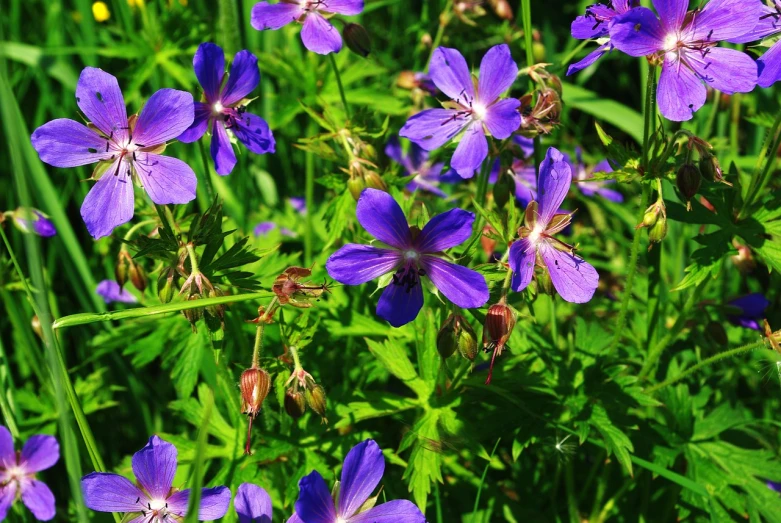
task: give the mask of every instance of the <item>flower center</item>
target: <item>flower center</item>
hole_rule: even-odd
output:
[[[341,517],[337,517],[335,523],[347,523],[347,520]]]
[[[541,234],[542,236],[543,230],[539,223],[532,230],[528,237],[528,241],[533,245],[536,245],[540,240]]]
[[[224,109],[224,107],[222,103],[218,101],[213,106],[213,112],[216,114],[221,114]]]
[[[0,474],[0,479],[3,479],[8,482],[15,481],[19,481],[26,476],[26,472],[21,466],[15,465],[5,470],[4,474]]]
[[[486,113],[486,107],[482,104],[478,102],[474,102],[471,108],[472,113],[472,117],[477,120],[481,120],[485,117]]]
[[[679,37],[676,33],[670,33],[665,37],[663,45],[665,50],[669,52],[676,50],[683,45]]]
[[[169,518],[170,515],[167,500],[153,499],[147,505],[145,510],[141,510],[144,517],[148,517],[150,523],[167,523],[171,521]]]
[[[419,253],[413,250],[409,250],[404,252],[404,257],[406,260],[413,261],[418,259],[419,257]]]

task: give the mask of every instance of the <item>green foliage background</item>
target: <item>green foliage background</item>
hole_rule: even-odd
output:
[[[576,196],[571,208],[579,208],[572,238],[601,275],[602,285],[591,303],[577,306],[543,296],[511,295],[521,315],[490,387],[483,385],[489,355],[480,354],[474,372],[457,356],[443,363],[436,349],[436,333],[449,309],[432,296],[414,324],[394,330],[374,315],[373,284],[348,289],[337,286],[309,311],[287,308],[265,334],[263,361],[275,384],[255,425],[252,457],[243,455],[247,419],[240,412],[237,378],[250,362],[258,306],[269,303],[273,279],[289,265],[314,265],[313,281],[323,281],[325,260],[343,242],[368,240],[354,219],[354,201],[344,187],[345,155],[327,127],[341,130],[346,120],[330,61],[303,49],[296,26],[261,34],[249,26],[250,0],[150,1],[141,9],[123,0],[108,1],[111,19],[97,23],[88,0],[32,2],[3,0],[0,25],[1,210],[30,204],[51,215],[59,235],[46,241],[4,228],[34,297],[30,301],[7,250],[0,256],[0,387],[3,422],[23,439],[38,432],[59,435],[64,459],[42,477],[58,497],[58,521],[110,521],[110,515],[89,513],[82,505],[77,482],[84,473],[103,468],[130,476],[130,457],[155,432],[179,446],[178,484],[231,485],[253,481],[270,491],[278,522],[291,515],[300,477],[316,468],[332,483],[347,451],[363,438],[376,438],[388,462],[381,497],[413,499],[432,522],[641,521],[781,521],[781,498],[764,481],[781,481],[779,405],[781,356],[767,349],[758,333],[729,325],[723,305],[730,298],[751,292],[766,292],[770,324],[779,329],[780,219],[777,175],[756,201],[750,220],[733,214],[733,191],[740,193],[764,161],[763,144],[779,107],[777,87],[707,104],[685,128],[710,140],[736,189],[706,184],[702,191],[717,208],[714,215],[697,202],[688,214],[675,191],[671,163],[662,177],[671,225],[666,241],[647,254],[645,233],[639,237],[639,269],[626,310],[627,326],[616,335],[638,214],[644,207],[640,180],[623,184],[624,205]],[[74,90],[82,66],[98,66],[117,76],[132,111],[158,88],[173,87],[199,94],[190,60],[202,41],[215,41],[230,55],[245,47],[259,56],[262,78],[252,110],[267,119],[276,136],[276,155],[241,154],[235,172],[223,179],[206,168],[198,144],[172,144],[167,153],[189,162],[203,180],[208,175],[224,210],[225,251],[246,235],[261,259],[241,268],[252,273],[260,287],[227,308],[224,332],[214,336],[202,323],[195,334],[180,313],[99,315],[109,309],[94,292],[97,281],[111,277],[124,228],[95,243],[86,232],[77,211],[88,189],[89,168],[64,170],[42,165],[29,142],[31,131],[51,118],[77,117]],[[490,46],[508,41],[518,64],[525,64],[522,22],[501,20],[487,5],[471,26],[453,15],[448,1],[369,0],[359,20],[371,34],[373,53],[365,59],[344,50],[335,57],[354,114],[352,131],[379,152],[414,106],[409,92],[395,85],[399,71],[425,69],[432,38],[461,51],[473,65]],[[563,78],[566,67],[584,48],[569,36],[569,23],[591,2],[531,1],[536,60],[564,79],[562,125],[542,142],[570,152],[581,145],[591,165],[608,153],[593,124],[596,120],[612,138],[615,154],[637,155],[643,140],[642,100],[648,65],[614,53],[576,77]],[[283,333],[299,340],[303,365],[328,392],[328,426],[310,413],[297,422],[287,417],[281,404],[289,367],[277,358],[283,353]],[[474,210],[470,186],[458,186],[449,202],[418,194],[426,208],[412,210],[413,222],[456,205]],[[750,246],[758,265],[747,275],[733,264],[734,238]],[[251,236],[255,223],[273,220],[297,232],[297,238]],[[402,175],[378,152],[376,161],[393,194],[401,198]],[[202,182],[196,202],[176,211],[178,220],[208,209],[212,202]],[[285,199],[310,193],[315,201],[306,218],[298,215]],[[136,221],[156,218],[156,210],[137,193]],[[483,265],[488,282],[499,287],[505,272]],[[141,298],[143,307],[159,307],[153,284]],[[485,311],[470,311],[467,317],[479,333]],[[32,521],[21,509],[10,514],[10,521]],[[158,265],[148,259],[144,264],[154,282]],[[37,334],[30,325],[36,312],[42,329]],[[524,80],[518,80],[512,95],[524,94]],[[728,339],[714,334],[714,324],[723,327]]]

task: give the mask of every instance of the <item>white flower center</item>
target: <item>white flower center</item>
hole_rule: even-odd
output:
[[[485,117],[486,113],[486,107],[482,104],[478,102],[474,102],[472,106],[472,114],[473,118],[477,120],[481,120]]]
[[[335,523],[347,523],[347,520],[341,517],[337,517]]]
[[[529,236],[528,235],[528,240],[531,245],[536,245],[540,240],[543,230],[542,226],[538,223],[531,232]]]
[[[419,257],[419,253],[413,250],[409,250],[404,252],[404,256],[406,260],[417,260]],[[339,523],[338,520],[337,523]]]
[[[218,114],[223,112],[224,107],[221,102],[217,101],[213,106],[213,112]]]
[[[5,470],[4,474],[1,475],[6,477],[4,478],[9,482],[14,480],[18,481],[22,479],[26,475],[26,471],[22,467],[15,465]]]
[[[680,39],[677,33],[670,33],[665,37],[663,45],[664,45],[664,50],[668,52],[675,51],[677,50],[679,45]]]

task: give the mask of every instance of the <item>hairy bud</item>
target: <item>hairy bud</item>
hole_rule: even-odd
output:
[[[132,259],[127,251],[120,249],[115,266],[115,278],[120,287],[124,287],[125,283],[127,282],[130,262],[132,264]]]
[[[306,412],[306,400],[304,394],[299,391],[294,391],[288,390],[285,392],[284,403],[284,407],[288,415],[295,419],[299,418]]]
[[[687,208],[691,209],[690,201],[696,194],[700,187],[702,178],[700,171],[695,165],[688,163],[684,164],[678,169],[676,177],[676,183],[679,190],[687,201]]]
[[[163,304],[169,303],[173,298],[175,294],[175,287],[174,282],[176,275],[175,269],[168,268],[163,270],[158,278],[157,285],[157,289],[158,297]]]
[[[495,347],[504,347],[512,332],[516,322],[515,313],[509,306],[502,302],[489,306],[485,321],[483,333],[483,343],[484,349],[489,350]]]
[[[369,35],[365,28],[361,25],[356,23],[349,23],[344,26],[342,33],[344,41],[348,48],[355,53],[363,57],[367,57],[371,51],[371,40]]]
[[[706,180],[713,182],[722,182],[726,183],[723,177],[723,172],[717,158],[713,155],[708,153],[701,156],[699,162],[699,168],[702,175]]]
[[[263,369],[252,367],[243,372],[240,379],[240,386],[242,401],[242,412],[251,416],[256,416],[262,407],[262,404],[269,392],[271,382],[269,374]]]
[[[657,221],[652,226],[648,228],[648,233],[649,241],[653,243],[660,243],[666,236],[668,229],[667,221],[666,216],[660,215]]]
[[[477,353],[477,342],[476,335],[470,324],[459,314],[451,314],[444,322],[437,336],[437,347],[438,351],[443,358],[449,358],[457,349],[464,358],[473,361]]]
[[[311,409],[321,417],[323,422],[327,424],[327,420],[325,416],[326,411],[327,401],[325,390],[321,385],[317,384],[310,389],[306,389],[306,402],[310,409]]]
[[[348,189],[354,199],[358,201],[362,192],[366,187],[366,183],[363,177],[352,177],[348,180],[347,185]]]
[[[373,171],[367,171],[364,176],[364,179],[367,187],[380,190],[387,192],[387,185],[377,173]]]
[[[128,276],[131,282],[136,289],[143,294],[147,286],[147,278],[144,270],[142,266],[134,261],[130,264]]]

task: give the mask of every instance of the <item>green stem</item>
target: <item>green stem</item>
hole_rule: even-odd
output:
[[[293,358],[294,364],[294,369],[293,374],[299,374],[304,370],[301,364],[297,347],[291,345],[287,348]]]
[[[549,296],[549,309],[551,325],[551,329],[552,339],[554,347],[558,346],[557,345],[558,339],[558,333],[556,317],[556,309],[555,296]]]
[[[211,181],[211,172],[209,160],[209,157],[206,150],[206,146],[202,138],[199,142],[199,146],[203,166],[203,170],[198,178],[198,188],[202,188],[202,191],[197,191],[199,198],[199,205],[203,208],[200,210],[204,211],[210,207],[215,198],[214,190]]]
[[[156,219],[150,219],[148,220],[144,220],[134,225],[128,230],[124,236],[124,240],[129,241],[135,233],[144,226],[158,223]],[[123,242],[122,248],[125,248],[125,244]]]
[[[304,235],[304,260],[307,267],[311,266],[313,255],[313,219],[315,206],[314,205],[314,197],[315,157],[313,153],[307,151],[305,159],[305,191],[306,213],[305,217],[306,227]],[[308,125],[307,136],[312,136],[317,132],[316,124],[311,119]]]
[[[709,277],[700,282],[689,296],[673,326],[669,329],[665,335],[654,347],[649,350],[648,356],[643,365],[639,374],[639,378],[644,378],[652,369],[659,359],[666,348],[679,334],[689,316],[689,314],[698,301],[707,284],[711,281]]]
[[[340,74],[335,58],[334,53],[330,53],[328,56],[335,75],[340,95],[345,111],[348,121],[351,117],[351,115],[347,100],[341,78]]]
[[[642,163],[645,170],[648,171],[649,167],[650,140],[655,126],[656,112],[656,88],[657,76],[655,67],[650,67],[648,72],[645,96],[644,113],[644,131],[643,140]],[[646,171],[645,176],[650,175]]]
[[[252,368],[260,368],[260,356],[262,349],[263,335],[266,324],[264,321],[260,320],[257,326],[254,344],[252,360]]]
[[[646,393],[652,393],[682,380],[703,368],[715,362],[751,351],[757,348],[764,348],[765,341],[763,338],[759,341],[726,351],[719,353],[696,364],[679,374],[653,386],[644,389]],[[776,354],[775,351],[765,348],[769,352]]]
[[[434,50],[438,48],[444,35],[444,31],[449,22],[450,18],[449,13],[452,3],[448,1],[446,4],[445,8],[439,16],[439,25],[435,36],[425,65],[424,70],[428,70],[429,65],[433,55]]]
[[[200,273],[197,256],[194,247],[191,242],[185,245],[191,265],[191,274],[198,274]]]
[[[479,485],[478,490],[473,509],[471,520],[474,521],[479,505],[480,498],[482,489],[491,463],[499,445],[501,438],[499,438],[496,443],[490,455],[489,460],[484,469]]]
[[[610,347],[609,351],[615,350],[620,342],[622,333],[625,325],[630,303],[632,299],[632,292],[635,274],[636,274],[642,228],[638,228],[634,230],[634,234],[627,277],[621,307],[617,321],[613,340]],[[652,190],[650,185],[646,185],[643,190],[642,199],[643,205],[648,199]],[[641,223],[646,209],[642,207],[638,222]]]
[[[51,326],[55,329],[99,322],[152,316],[180,311],[217,305],[259,300],[275,296],[272,292],[267,291],[230,296],[225,296],[195,300],[190,300],[151,307],[137,308],[101,313],[80,313],[67,316],[58,319]]]
[[[777,159],[776,152],[781,144],[781,111],[780,109],[773,124],[766,138],[761,151],[758,157],[755,169],[755,174],[749,186],[740,214],[739,218],[744,218],[747,212],[751,207],[756,199],[761,197],[766,186],[770,179],[772,173],[772,169],[775,164]]]
[[[489,154],[482,166],[478,181],[478,189],[476,199],[480,205],[484,207],[487,195],[488,180],[489,180],[491,168],[494,160]]]
[[[532,30],[530,0],[522,0],[521,5],[521,13],[524,36],[524,45],[527,63],[530,68],[533,64],[534,66]]]

